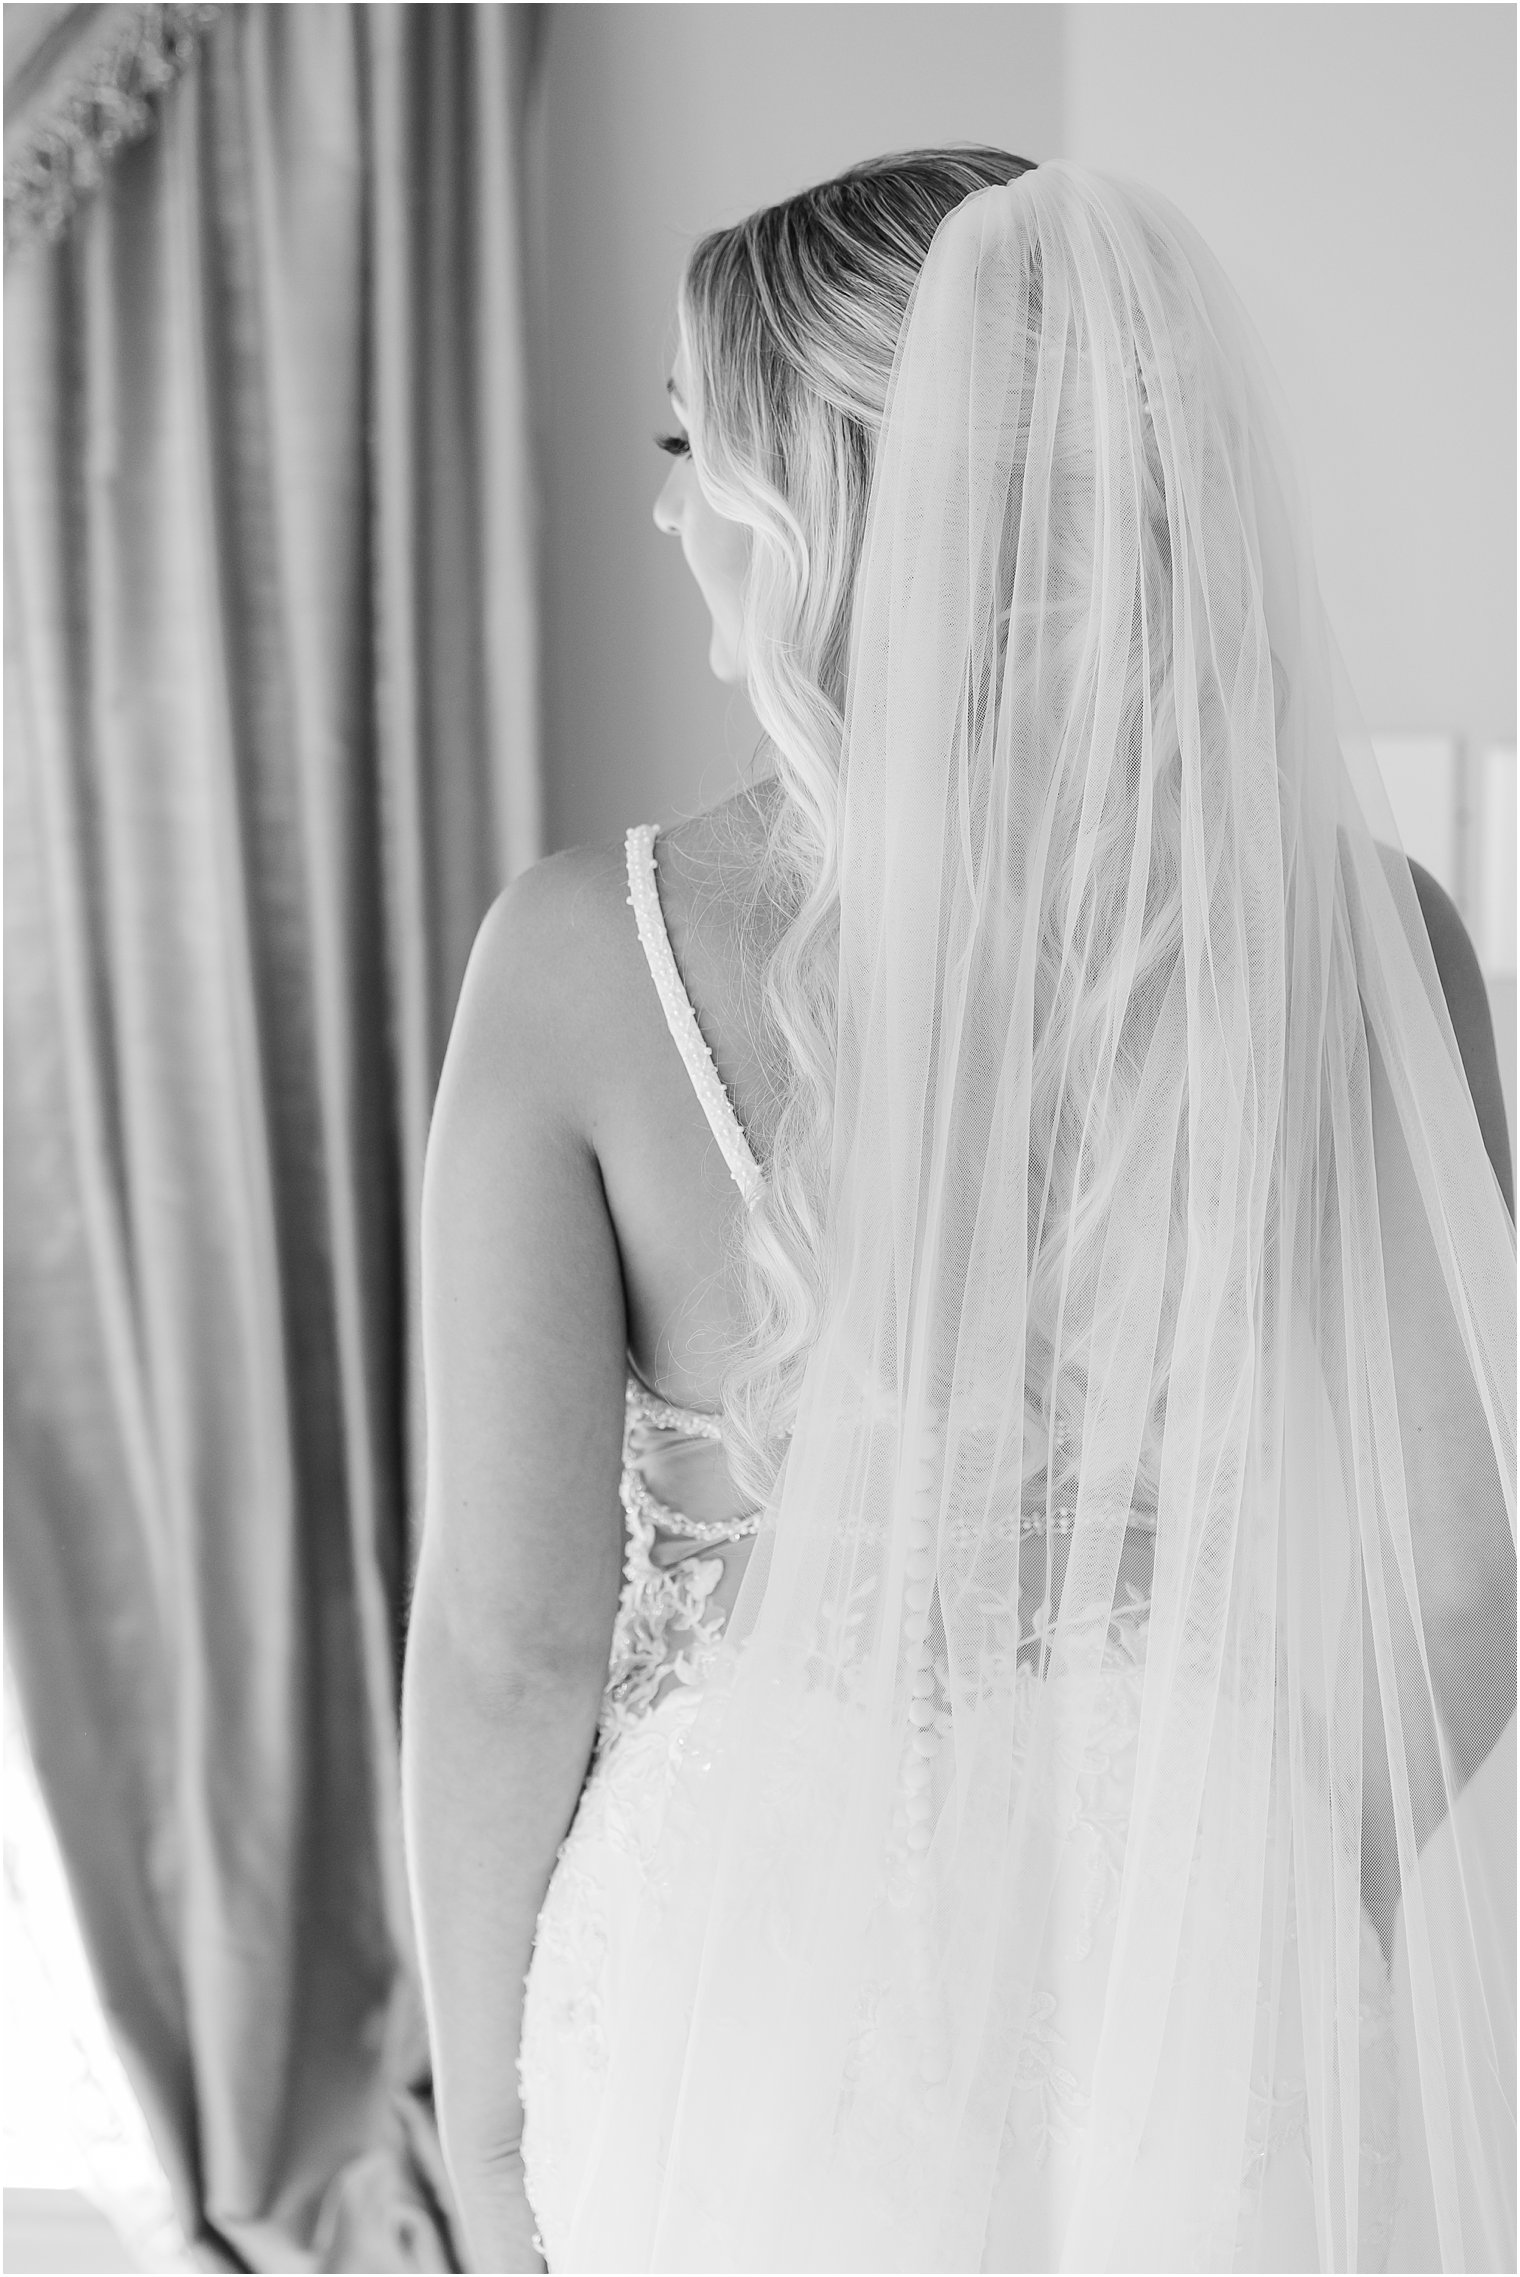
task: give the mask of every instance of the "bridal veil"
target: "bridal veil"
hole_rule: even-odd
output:
[[[839,979],[826,1312],[716,1684],[698,1714],[638,1929],[635,1980],[579,2207],[571,2263],[595,2268],[978,2269],[1007,2207],[1008,2112],[1060,2016],[1048,1987],[1092,1964],[1091,1926],[1066,1920],[1064,1868],[1079,1845],[1108,1842],[1112,1905],[1068,2097],[1078,2115],[1064,2168],[1030,2162],[1012,2215],[1036,2267],[1267,2266],[1283,2160],[1293,2162],[1305,2266],[1355,2268],[1403,2251],[1450,2268],[1515,2266],[1513,1829],[1471,1810],[1462,1791],[1511,1713],[1514,1669],[1463,1608],[1514,1586],[1514,1235],[1474,1115],[1424,927],[1317,590],[1308,522],[1262,347],[1213,256],[1162,197],[1058,161],[965,199],[936,234],[898,344],[855,597],[838,825]],[[1105,1730],[1126,1614],[1136,1725],[1121,1833],[1088,1823],[1082,1774]],[[1440,1395],[1434,1423],[1400,1319],[1413,1261]],[[1388,2199],[1367,2115],[1397,2109],[1397,2205]],[[1393,1979],[1388,2030],[1366,2031],[1368,1956]]]

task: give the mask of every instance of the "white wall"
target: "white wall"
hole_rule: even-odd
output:
[[[1364,713],[1373,728],[1458,731],[1476,745],[1515,742],[1515,112],[1516,18],[1507,5],[1079,6],[1065,10],[1065,154],[1082,162],[1145,177],[1187,211],[1223,262],[1261,330],[1293,413],[1313,508],[1322,591]]]
[[[1483,747],[1515,744],[1516,635],[1515,10],[1504,5],[1076,6],[1064,11],[1064,154],[1085,163],[1142,176],[1178,202],[1208,239],[1251,311],[1283,383],[1312,500],[1321,589],[1366,720],[1374,730],[1455,735],[1470,792],[1479,790]],[[1516,1128],[1516,1000],[1512,953],[1488,980],[1513,1140]],[[1459,901],[1482,939],[1470,859],[1456,883]],[[1469,856],[1490,818],[1475,814]]]

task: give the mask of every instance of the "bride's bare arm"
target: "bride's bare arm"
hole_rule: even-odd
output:
[[[517,2153],[521,2124],[516,2067],[523,1989],[537,1914],[576,1805],[593,1741],[621,1575],[619,1487],[626,1322],[618,1253],[584,1116],[588,1010],[597,978],[597,915],[575,856],[530,871],[493,907],[474,949],[448,1051],[429,1140],[423,1199],[422,1292],[428,1423],[426,1520],[408,1631],[403,1708],[403,1793],[408,1859],[431,2032],[438,2117],[473,2267],[536,2269]]]
[[[1503,1491],[1471,1369],[1444,1291],[1443,1276],[1384,1069],[1374,1046],[1372,1057],[1372,1109],[1389,1324],[1422,1624],[1450,1767],[1458,1787],[1470,1779],[1499,1738],[1516,1702],[1515,1568]],[[1513,1210],[1509,1141],[1487,997],[1475,954],[1454,906],[1428,875],[1411,864],[1438,972],[1485,1144],[1507,1204]],[[1365,1899],[1388,1945],[1399,1881],[1381,1703],[1369,1684],[1364,1755],[1362,1878]],[[1445,1814],[1448,1787],[1434,1730],[1421,1728],[1414,1698],[1403,1703],[1416,1843],[1423,1846]],[[1396,1641],[1410,1666],[1415,1654],[1406,1619]],[[1374,1668],[1370,1613],[1364,1621],[1364,1667]],[[1400,1623],[1396,1594],[1391,1616]]]

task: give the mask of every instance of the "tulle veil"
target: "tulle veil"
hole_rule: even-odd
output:
[[[1515,2265],[1513,1827],[1472,1811],[1464,1788],[1510,1716],[1514,1674],[1464,1620],[1460,1575],[1512,1589],[1515,1448],[1514,1235],[1479,1132],[1418,906],[1317,588],[1307,515],[1266,355],[1218,264],[1181,214],[1145,187],[1057,161],[965,199],[936,235],[898,344],[855,597],[840,805],[839,1013],[826,1312],[717,1680],[696,1719],[638,1927],[629,2028],[618,2044],[573,2232],[570,2266],[666,2269],[1202,2268]],[[1418,1446],[1395,1289],[1413,1248],[1463,1465],[1436,1496]],[[1083,1812],[1121,1678],[1137,1703],[1121,1841]],[[1009,2112],[1051,2081],[1071,2123],[1050,2156],[1009,2172]],[[1095,2001],[1092,1923],[1070,1919],[1070,1861],[1110,1844]],[[1089,1986],[1080,2047],[1058,2041],[1063,1984]],[[1366,1988],[1391,1955],[1389,2008],[1370,2029]]]

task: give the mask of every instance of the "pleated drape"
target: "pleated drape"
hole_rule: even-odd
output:
[[[396,1758],[400,1643],[423,1461],[416,1311],[417,1216],[427,1116],[470,940],[494,891],[541,851],[534,497],[523,319],[523,154],[536,28],[529,7],[248,6],[218,10],[141,138],[116,154],[55,239],[36,231],[11,251],[5,284],[7,1649],[102,1997],[191,2234],[207,2260],[271,2269],[448,2267],[449,2247],[401,1853]]]

